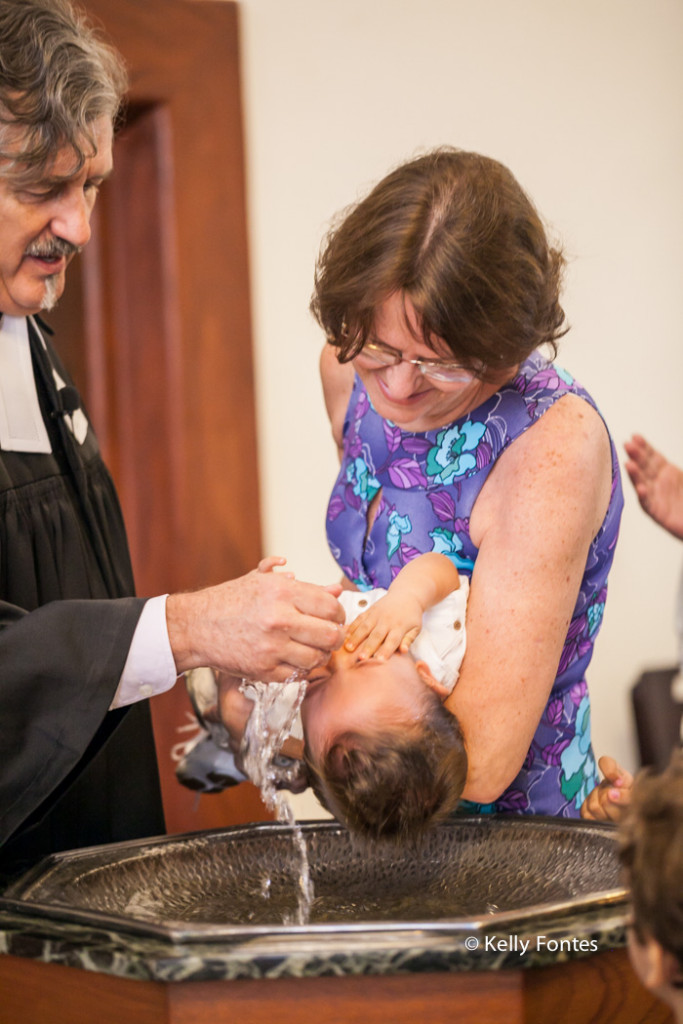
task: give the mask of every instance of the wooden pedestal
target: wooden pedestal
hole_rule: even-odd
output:
[[[631,969],[625,949],[547,967],[512,971],[333,977],[324,978],[168,983],[136,981],[8,956],[0,956],[0,1024],[224,1024],[310,1024],[448,1024],[539,1024],[547,1021],[556,1024],[673,1024],[672,1014],[640,985]]]

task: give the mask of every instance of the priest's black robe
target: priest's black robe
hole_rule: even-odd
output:
[[[50,852],[158,834],[165,831],[148,702],[109,712],[144,602],[136,597],[125,531],[115,487],[102,460],[91,426],[83,445],[77,443],[61,411],[64,393],[55,388],[52,365],[66,383],[72,384],[48,339],[46,353],[29,321],[34,372],[42,411],[52,445],[51,455],[0,451],[0,853],[0,886]]]

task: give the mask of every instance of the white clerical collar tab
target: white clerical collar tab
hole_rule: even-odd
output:
[[[0,323],[0,448],[5,451],[49,454],[52,449],[40,408],[34,377],[26,319],[4,315]]]

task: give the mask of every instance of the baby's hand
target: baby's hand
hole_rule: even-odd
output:
[[[359,661],[373,658],[382,660],[389,657],[398,650],[402,653],[406,652],[419,633],[422,625],[422,607],[416,599],[404,594],[400,596],[387,593],[352,622],[347,629],[344,647],[347,651],[357,651]]]
[[[586,798],[581,808],[581,817],[588,820],[617,822],[622,818],[626,807],[630,804],[633,779],[631,773],[621,768],[613,758],[605,756],[599,759],[598,765],[604,777],[602,781]]]

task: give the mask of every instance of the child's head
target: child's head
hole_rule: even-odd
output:
[[[643,983],[660,997],[683,1013],[683,752],[679,750],[674,755],[668,768],[658,776],[644,771],[635,780],[630,807],[621,828],[621,859],[626,869],[631,890],[634,924],[629,933],[629,951],[634,968]]]
[[[420,833],[429,825],[441,819],[456,807],[465,784],[467,761],[462,735],[457,719],[443,705],[444,692],[424,662],[416,662],[410,654],[396,654],[385,661],[359,661],[356,655],[343,650],[334,653],[326,674],[311,679],[302,707],[306,757],[314,791],[323,804],[354,832],[372,839],[406,839]]]

